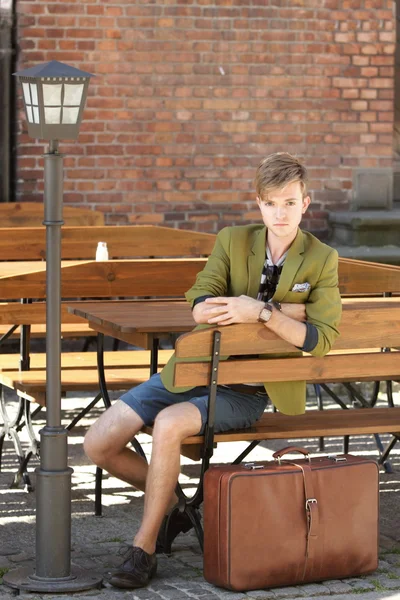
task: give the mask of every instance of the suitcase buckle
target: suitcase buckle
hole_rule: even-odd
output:
[[[327,458],[334,461],[335,462],[347,462],[347,458],[345,457],[341,457],[330,455],[328,455]]]
[[[318,504],[318,503],[317,499],[313,498],[308,498],[310,499],[306,499],[306,503],[305,506],[307,511],[311,511],[310,504]]]
[[[264,467],[264,465],[256,465],[254,462],[244,463],[244,468],[251,470],[259,469],[263,469]]]

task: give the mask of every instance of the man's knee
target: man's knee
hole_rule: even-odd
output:
[[[104,457],[105,451],[104,445],[100,436],[97,435],[94,426],[91,426],[87,432],[84,439],[83,445],[84,451],[87,457],[95,464],[101,466]]]
[[[138,433],[144,423],[137,414],[132,409],[122,402],[117,402],[111,407],[91,426],[86,435],[84,441],[84,450],[86,454],[93,462],[99,466],[106,466],[108,460],[122,451],[133,437]]]
[[[153,431],[153,439],[156,440],[160,439],[173,442],[180,442],[188,436],[197,434],[201,428],[201,414],[198,408],[192,404],[186,402],[181,404],[168,407],[162,410],[155,419]]]

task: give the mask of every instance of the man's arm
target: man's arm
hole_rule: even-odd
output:
[[[230,228],[224,228],[218,233],[214,247],[203,270],[197,275],[195,284],[184,295],[193,308],[196,302],[199,298],[213,296],[222,296],[227,293],[230,274],[230,260],[229,255],[230,233]]]
[[[275,309],[269,321],[265,325],[285,340],[315,356],[323,356],[331,349],[332,345],[339,334],[338,327],[340,321],[342,309],[340,293],[338,287],[338,252],[332,248],[323,266],[317,284],[311,292],[306,305],[286,303],[282,305],[282,313]],[[207,298],[196,306],[195,320],[199,323],[226,325],[237,323],[255,323],[264,304],[245,295],[237,298],[229,298],[223,297]],[[317,343],[313,343],[310,349],[303,347],[310,329],[311,324],[317,332],[318,336]],[[307,320],[307,325],[303,322]]]
[[[311,355],[321,357],[328,353],[339,334],[338,328],[340,323],[342,311],[342,303],[338,283],[338,254],[335,249],[331,249],[323,266],[316,286],[312,290],[306,304],[307,322],[311,323],[318,331],[318,341],[314,349],[310,351]]]
[[[227,325],[237,323],[256,323],[260,313],[264,306],[264,302],[256,300],[247,296],[241,296],[237,298],[229,297],[224,297],[208,298],[194,307],[193,315],[197,323],[205,323],[221,325]],[[304,305],[292,304],[282,304],[282,312],[274,307],[272,317],[266,325],[279,336],[295,346],[302,347],[306,338],[307,328],[304,322],[305,318],[305,309]],[[285,314],[286,311],[292,314],[292,317]]]

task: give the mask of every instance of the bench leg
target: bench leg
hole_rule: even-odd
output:
[[[394,407],[393,392],[392,383],[394,383],[390,380],[386,381],[386,389],[388,406],[392,408]]]
[[[354,406],[359,409],[368,408],[375,406],[379,394],[380,382],[375,382],[374,388],[372,396],[369,400],[365,399],[363,395],[349,383],[345,383],[343,384],[346,388],[352,400]],[[378,433],[374,435],[375,442],[380,455],[384,452],[383,444]],[[393,473],[393,469],[391,463],[385,459],[382,463],[387,473]],[[346,436],[347,440],[347,444],[343,452],[348,453],[348,444],[349,436]],[[388,396],[388,403],[390,403],[389,396],[389,387],[391,392],[391,386],[387,386]]]
[[[198,508],[189,504],[186,499],[179,502],[170,512],[166,521],[163,533],[164,545],[163,552],[168,555],[170,555],[172,551],[172,538],[173,524],[176,517],[184,512],[188,516],[195,530],[196,535],[198,539],[201,551],[203,552],[204,544],[204,537],[200,514]],[[184,496],[183,492],[179,486],[182,493]]]
[[[318,384],[314,384],[314,390],[316,395],[318,410],[323,410],[324,406],[323,405],[323,400],[321,390],[321,386]],[[319,451],[323,452],[325,448],[324,443],[324,437],[319,437]]]
[[[256,440],[251,442],[248,446],[232,463],[233,464],[240,464],[253,449],[259,444],[261,440],[257,441]]]
[[[69,432],[91,409],[101,400],[102,396],[101,393],[100,393],[96,395],[96,397],[74,418],[66,427],[66,428]]]
[[[95,516],[102,516],[102,505],[101,501],[102,497],[102,475],[103,471],[100,467],[96,467],[95,484]]]
[[[32,427],[30,409],[30,402],[22,398],[18,398],[18,407],[16,415],[13,419],[9,417],[2,387],[0,402],[0,415],[3,420],[3,427],[0,432],[0,467],[4,445],[4,440],[6,436],[13,442],[16,455],[19,463],[19,467],[14,477],[10,487],[14,488],[19,486],[22,478],[24,484],[24,489],[29,492],[33,491],[33,487],[28,473],[27,468],[31,455],[38,455],[38,444]],[[27,428],[30,444],[28,451],[24,452],[18,434],[23,425]],[[25,416],[25,421],[21,423],[22,416]]]
[[[92,341],[92,337],[88,337],[90,336],[86,337],[82,348],[82,352],[87,352]]]
[[[391,464],[387,459],[391,451],[394,447],[400,438],[400,435],[393,435],[393,437],[391,441],[383,452],[379,458],[378,463],[383,465],[385,472],[389,473],[393,473],[392,469]]]

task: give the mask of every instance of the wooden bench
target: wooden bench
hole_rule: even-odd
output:
[[[62,239],[61,256],[63,260],[78,259],[94,260],[98,241],[106,241],[110,259],[129,258],[170,257],[183,257],[208,256],[211,252],[215,242],[216,236],[211,234],[161,227],[149,226],[101,226],[81,227],[63,226],[62,231]],[[44,227],[27,227],[16,230],[0,227],[0,260],[41,260],[46,258],[46,233]]]
[[[191,287],[198,271],[202,269],[206,259],[151,259],[132,261],[83,262],[63,269],[62,286],[62,295],[67,298],[81,297],[102,298],[129,296],[141,297],[151,295],[167,299],[171,298],[182,297],[185,291]],[[43,367],[45,359],[36,357],[36,361],[42,361],[42,368],[29,373],[29,362],[27,352],[20,359],[23,371],[19,374],[8,370],[1,371],[0,385],[16,390],[19,397],[18,418],[16,422],[7,416],[5,403],[2,407],[4,427],[0,435],[0,454],[5,435],[12,439],[20,464],[15,483],[23,477],[28,489],[30,488],[29,478],[26,473],[26,466],[31,454],[37,452],[37,443],[33,435],[28,414],[30,410],[28,403],[34,401],[40,406],[45,405],[46,373]],[[31,304],[22,304],[14,302],[0,304],[0,323],[24,325],[43,325],[45,318],[45,305],[42,301]],[[81,369],[80,358],[75,362],[75,370],[71,357],[71,368],[62,370],[62,391],[90,390],[97,392],[99,388],[99,379],[96,367]],[[138,354],[139,363],[135,361],[132,352],[132,369],[126,369],[124,364],[118,368],[116,360],[115,368],[107,370],[107,378],[110,389],[124,390],[149,378],[149,360],[146,369]],[[16,290],[24,286],[27,296],[44,300],[46,293],[45,272],[35,272],[8,278],[3,283],[1,289],[3,296],[13,298]],[[30,434],[31,445],[27,452],[22,452],[18,434],[23,416]],[[81,321],[78,317],[74,317],[64,310],[65,317],[69,320]],[[102,397],[97,394],[97,402]],[[27,343],[23,348],[27,351]]]
[[[43,230],[46,229],[42,225],[44,218],[44,207],[42,202],[19,202],[15,203],[0,203],[0,221],[2,228],[9,227],[39,227]],[[63,206],[63,216],[65,224],[73,226],[94,225],[104,225],[104,214],[98,211],[88,208],[78,208],[67,206]]]
[[[392,433],[396,441],[400,436],[400,407],[362,409],[311,411],[295,416],[266,412],[252,428],[214,434],[215,392],[217,384],[239,384],[263,381],[286,381],[290,372],[290,381],[305,380],[312,383],[368,381],[394,379],[400,377],[400,363],[398,353],[378,353],[370,348],[400,346],[400,301],[376,307],[370,305],[366,311],[364,305],[344,304],[343,318],[340,327],[341,334],[334,346],[335,351],[322,358],[308,356],[259,359],[258,354],[293,352],[297,349],[279,338],[264,326],[257,324],[235,325],[198,331],[182,335],[176,343],[176,356],[191,361],[175,365],[174,383],[178,386],[209,386],[210,392],[208,423],[204,436],[192,436],[184,440],[183,447],[191,446],[193,458],[203,458],[199,487],[192,498],[188,500],[179,485],[177,491],[182,505],[196,527],[196,532],[202,547],[202,532],[196,511],[203,499],[203,474],[208,468],[213,452],[214,444],[235,441],[248,441],[250,446],[233,462],[241,462],[260,441],[271,439],[293,439],[307,437]],[[197,356],[213,356],[213,362],[198,362]],[[171,547],[167,531],[167,542],[164,550],[169,554]],[[220,355],[232,357],[227,361],[219,361]],[[386,460],[385,451],[379,458],[380,464]],[[144,431],[151,435],[153,429],[145,426]],[[240,355],[254,355],[249,359],[242,359]],[[171,520],[178,510],[174,509]]]

